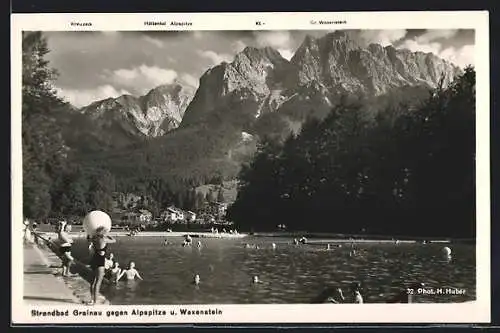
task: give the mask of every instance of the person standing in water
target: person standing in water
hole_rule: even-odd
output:
[[[109,270],[114,267],[114,254],[112,253],[110,253],[108,257],[108,258],[105,259],[105,270]]]
[[[185,239],[183,245],[184,246],[191,246],[192,244],[192,239],[190,235],[188,234],[185,235]]]
[[[115,239],[107,235],[106,229],[104,227],[100,227],[96,229],[94,235],[90,239],[91,244],[90,244],[89,248],[93,250],[93,253],[90,264],[93,272],[93,280],[90,287],[91,296],[91,300],[87,305],[92,305],[96,304],[97,300],[97,295],[100,289],[103,280],[105,275],[105,264],[106,258],[107,244],[114,243],[117,241]]]
[[[114,264],[114,266],[110,269],[111,281],[115,283],[117,283],[121,274],[122,270],[117,261],[115,261]]]
[[[135,264],[132,260],[129,264],[129,268],[121,272],[116,281],[120,280],[123,275],[125,275],[128,281],[135,280],[136,276],[139,280],[143,280],[143,279],[139,273],[135,268]]]
[[[71,276],[70,272],[70,268],[74,260],[73,255],[72,257],[71,251],[73,240],[69,233],[71,229],[71,225],[68,225],[66,221],[61,221],[58,228],[58,237],[60,249],[62,256],[62,275],[68,277],[66,276]]]

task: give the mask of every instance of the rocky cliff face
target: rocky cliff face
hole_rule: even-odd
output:
[[[416,85],[423,84],[433,87],[438,83],[442,75],[444,75],[445,83],[449,82],[458,71],[458,68],[431,53],[413,52],[406,50],[397,50],[392,46],[383,47],[377,44],[371,44],[365,48],[356,43],[349,32],[336,31],[318,39],[314,39],[308,36],[290,61],[295,69],[290,73],[289,86],[300,86],[314,81],[321,82],[331,90],[335,90],[343,92],[364,92],[370,94],[379,95],[387,92],[393,88],[409,85]]]
[[[241,108],[245,109],[244,114],[258,117],[263,102],[271,96],[273,92],[280,89],[282,81],[290,69],[290,63],[281,56],[279,52],[269,47],[259,49],[252,47],[246,47],[242,52],[236,55],[234,61],[230,63],[225,62],[208,70],[200,79],[200,86],[187,110],[182,122],[183,126],[195,123],[201,118],[205,119],[207,115],[222,108],[230,108],[235,112]],[[253,103],[253,107],[247,106]]]
[[[156,87],[143,97],[126,96],[99,101],[81,109],[81,113],[89,116],[100,129],[119,128],[127,134],[141,138],[159,137],[180,126],[184,127],[208,122],[212,119],[234,123],[243,130],[249,130],[264,114],[276,112],[299,122],[311,112],[326,114],[340,94],[364,94],[370,96],[379,96],[403,87],[414,86],[435,87],[443,77],[446,84],[459,72],[459,68],[430,53],[414,52],[373,44],[361,46],[350,31],[337,31],[318,38],[307,36],[290,61],[283,58],[278,51],[269,47],[261,48],[247,47],[230,63],[224,62],[206,71],[200,80],[200,86],[196,92],[177,83]]]
[[[154,88],[145,95],[140,97],[125,95],[118,97],[95,102],[86,107],[80,109],[80,112],[90,117],[98,127],[104,129],[118,126],[128,134],[147,137],[158,137],[179,126],[185,111],[194,93],[191,89],[184,87],[177,83],[170,85],[164,85]]]
[[[364,47],[357,43],[350,32],[336,31],[317,39],[307,36],[292,58],[290,62],[280,56],[278,52],[271,48],[247,48],[235,57],[233,63],[224,63],[207,71],[200,80],[200,87],[187,110],[181,126],[186,126],[205,121],[210,113],[219,112],[221,108],[243,116],[252,115],[254,119],[270,112],[278,112],[303,118],[304,114],[313,109],[324,114],[331,106],[336,97],[343,93],[353,93],[378,96],[406,86],[418,86],[435,87],[443,76],[445,85],[459,72],[459,68],[430,53],[412,52],[374,44]],[[250,101],[254,104],[252,108],[246,107],[243,113],[241,105]]]
[[[256,149],[258,140],[264,136],[283,140],[292,132],[298,132],[306,118],[312,115],[321,118],[327,114],[343,92],[349,96],[363,94],[368,105],[367,112],[389,109],[390,105],[418,101],[428,96],[427,88],[436,86],[443,76],[446,83],[459,72],[458,68],[434,55],[374,45],[359,45],[350,33],[341,31],[328,34],[320,38],[307,37],[289,62],[274,49],[246,47],[231,63],[224,62],[206,71],[202,77],[196,93],[178,84],[157,87],[142,97],[125,96],[96,102],[76,112],[76,116],[64,120],[65,135],[74,151],[88,152],[90,157],[83,157],[95,164],[94,152],[100,152],[99,159],[106,161],[106,167],[118,169],[119,174],[125,173],[134,174],[145,158],[154,175],[173,175],[186,179],[213,179],[217,177],[236,177],[242,163],[250,161]]]

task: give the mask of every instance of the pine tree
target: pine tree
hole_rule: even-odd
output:
[[[66,106],[57,96],[51,84],[58,74],[49,65],[45,57],[49,51],[46,40],[41,32],[24,32],[22,45],[22,129],[23,167],[23,197],[24,213],[26,217],[35,218],[47,217],[50,213],[52,202],[51,194],[55,191],[52,185],[57,183],[57,178],[63,175],[67,162],[67,149],[62,138],[61,130],[54,118],[54,113]]]

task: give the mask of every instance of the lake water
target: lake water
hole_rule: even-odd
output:
[[[121,281],[116,285],[104,285],[101,292],[114,304],[224,304],[309,303],[328,285],[340,286],[346,292],[351,282],[360,281],[365,302],[383,303],[403,290],[409,281],[420,281],[433,288],[462,288],[466,290],[465,295],[449,295],[419,296],[415,302],[460,302],[476,299],[475,245],[449,245],[453,250],[452,261],[446,260],[441,251],[443,244],[356,244],[357,254],[351,257],[349,244],[329,250],[323,245],[291,245],[291,239],[283,238],[201,239],[203,245],[202,249],[181,246],[183,239],[179,237],[168,237],[172,245],[163,245],[164,237],[118,237],[117,243],[108,245],[122,267],[126,267],[132,259],[145,281]],[[85,242],[77,241],[74,247],[74,255],[83,262],[89,261]],[[197,286],[192,283],[194,274],[200,274],[201,283]],[[245,249],[244,243],[257,244],[260,249]],[[262,283],[252,285],[252,278],[256,274]],[[275,250],[271,246],[273,241],[277,246]],[[193,238],[194,244],[199,239]]]

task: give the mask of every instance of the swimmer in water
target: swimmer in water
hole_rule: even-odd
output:
[[[125,275],[128,281],[135,280],[136,276],[139,280],[143,280],[143,279],[139,273],[135,268],[135,264],[132,260],[129,265],[129,269],[123,270],[120,274],[117,280],[117,281],[120,280],[123,275]]]
[[[110,253],[108,257],[108,258],[105,259],[105,270],[107,271],[113,268],[114,266],[114,254],[112,253]]]
[[[200,281],[200,277],[197,273],[194,277],[193,282],[193,284],[198,285],[199,285]]]
[[[200,248],[202,247],[202,245],[201,241],[198,241],[197,243],[197,247]]]
[[[273,250],[276,249],[276,244],[274,243],[272,243],[272,248]]]
[[[257,284],[261,282],[260,281],[258,277],[259,276],[253,276],[252,281],[253,284]]]
[[[313,298],[312,303],[332,303],[337,304],[344,303],[345,299],[341,288],[337,287],[327,287],[323,292],[314,299]]]
[[[182,245],[183,247],[187,246],[191,246],[192,244],[192,239],[188,233],[186,236],[185,234],[185,239]]]
[[[122,270],[120,267],[118,262],[116,260],[114,263],[114,266],[110,269],[111,281],[115,283],[117,283],[119,279],[120,273],[121,275]]]
[[[350,290],[352,299],[352,303],[362,304],[363,302],[363,298],[360,292],[360,284],[357,282],[352,282]]]

